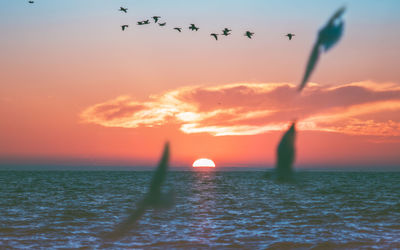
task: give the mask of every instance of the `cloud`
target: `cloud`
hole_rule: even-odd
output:
[[[285,128],[291,120],[298,119],[298,126],[299,130],[325,131],[356,135],[391,136],[400,136],[400,84],[390,83],[377,83],[365,81],[333,86],[324,86],[313,83],[299,95],[294,84],[286,83],[242,83],[213,86],[194,86],[175,89],[159,95],[151,95],[148,101],[140,102],[128,96],[121,96],[111,100],[88,107],[81,114],[82,119],[87,122],[109,127],[119,127],[128,128],[160,126],[169,123],[179,124],[181,131],[188,134],[195,133],[208,133],[215,136],[238,135],[252,135],[274,131],[279,131]]]

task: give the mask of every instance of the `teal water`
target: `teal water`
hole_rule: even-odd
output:
[[[149,210],[138,222],[135,228],[124,237],[113,242],[103,242],[102,236],[113,229],[127,214],[127,210],[135,208],[135,203],[146,193],[153,172],[71,172],[52,172],[0,171],[0,248],[128,248],[227,248],[236,247],[252,249],[257,248],[318,248],[322,249],[331,248],[355,249],[364,248],[400,248],[400,172],[302,172],[297,174],[296,183],[279,183],[272,179],[265,179],[262,172],[170,172],[165,188],[175,190],[176,196],[175,206],[168,210]]]

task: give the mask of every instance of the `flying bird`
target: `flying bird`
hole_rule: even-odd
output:
[[[287,36],[289,40],[293,40],[291,39],[296,35],[292,33],[289,33],[284,36]]]
[[[196,27],[195,24],[191,24],[189,27],[190,30],[194,31],[198,31],[199,29],[199,27]]]
[[[293,175],[293,165],[295,157],[295,139],[296,135],[295,122],[293,122],[289,129],[286,131],[277,147],[277,157],[276,170],[275,168],[277,179],[281,181],[286,181],[292,179]]]
[[[35,2],[33,1],[28,1],[28,3],[33,4]]]
[[[161,26],[165,26],[166,24],[166,22],[162,23],[158,23],[160,27]]]
[[[120,7],[119,11],[121,11],[125,13],[127,13],[128,8]]]
[[[130,26],[128,25],[121,25],[122,31],[123,31]]]
[[[214,33],[211,33],[210,36],[212,36],[216,39],[214,40],[218,40],[218,34]]]
[[[233,31],[227,28],[226,28],[221,32],[223,32],[222,35],[227,36],[231,34],[230,32]]]
[[[162,17],[158,16],[154,16],[151,18],[153,18],[155,23],[159,22],[157,21]]]
[[[180,32],[182,32],[182,28],[178,27],[175,27],[174,30],[176,30]]]
[[[142,25],[149,24],[149,20],[144,20],[146,21],[139,21],[138,20],[137,25]]]
[[[134,228],[136,223],[146,211],[150,208],[160,209],[161,208],[167,208],[173,206],[173,194],[172,192],[165,194],[161,192],[161,187],[165,180],[168,168],[169,156],[169,143],[165,143],[164,150],[161,159],[157,168],[154,173],[147,193],[143,199],[137,204],[136,210],[130,212],[127,218],[115,228],[115,230],[105,236],[106,239],[111,239],[115,240],[121,238]]]
[[[243,35],[246,36],[247,36],[250,40],[252,37],[255,33],[254,32],[246,31],[247,32]]]
[[[298,91],[300,91],[304,88],[316,65],[319,58],[320,53],[326,52],[334,46],[340,39],[343,33],[344,27],[344,22],[341,18],[345,11],[345,7],[342,7],[334,13],[334,15],[330,18],[325,26],[319,30],[317,39],[312,49],[306,68],[303,78],[299,86]]]

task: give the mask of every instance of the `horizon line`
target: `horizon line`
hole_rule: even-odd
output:
[[[0,163],[0,171],[153,171],[157,166],[143,165],[129,165],[131,166],[123,165],[73,165],[51,164],[4,164]],[[388,165],[382,166],[373,166],[351,165],[346,166],[328,165],[301,165],[294,168],[295,171],[302,172],[331,172],[329,171],[335,172],[339,171],[348,172],[356,171],[357,172],[381,172],[400,172],[400,166],[392,166]],[[242,166],[221,166],[210,169],[211,168],[194,168],[191,166],[180,166],[170,166],[170,171],[174,172],[185,171],[195,172],[200,171],[224,172],[231,171],[273,171],[275,167],[271,166],[250,166],[246,167]]]

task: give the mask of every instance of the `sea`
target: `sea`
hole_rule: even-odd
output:
[[[163,187],[164,191],[173,190],[175,194],[174,205],[168,209],[148,209],[129,232],[119,239],[111,240],[104,238],[136,208],[138,203],[148,190],[153,172],[145,171],[0,171],[0,249],[208,249],[400,249],[400,172],[376,172],[304,171],[296,173],[296,179],[291,182],[278,182],[272,177],[265,178],[264,171],[213,171],[170,171]]]

